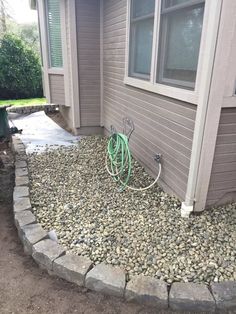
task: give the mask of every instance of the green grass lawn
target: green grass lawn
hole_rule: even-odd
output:
[[[31,99],[25,99],[7,100],[0,100],[0,106],[6,105],[21,106],[29,106],[45,104],[46,103],[46,99],[44,98],[35,98]]]

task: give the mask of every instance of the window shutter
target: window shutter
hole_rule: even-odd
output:
[[[62,48],[61,35],[61,31],[60,10],[60,0],[47,0],[47,10],[48,30],[49,52],[50,56],[49,57],[50,66],[59,68],[63,67]]]

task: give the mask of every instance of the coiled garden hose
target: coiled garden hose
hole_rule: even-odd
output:
[[[121,184],[121,190],[127,188],[134,191],[144,191],[151,188],[157,182],[160,177],[161,173],[161,165],[160,161],[158,162],[159,168],[158,174],[156,178],[149,186],[142,188],[137,188],[129,186],[128,184],[132,171],[132,158],[131,153],[129,147],[129,141],[127,136],[121,133],[115,133],[110,136],[107,147],[106,166],[107,171],[115,180]]]

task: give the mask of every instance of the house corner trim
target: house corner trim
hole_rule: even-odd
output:
[[[199,89],[199,94],[196,118],[195,125],[192,148],[188,180],[185,199],[184,203],[188,206],[194,206],[192,210],[196,211],[196,207],[194,205],[195,202],[197,202],[196,195],[197,182],[198,180],[203,144],[208,111],[210,92],[212,81],[213,70],[218,36],[222,5],[222,0],[217,0],[211,3],[211,11],[208,17],[208,30],[210,29],[212,31],[208,31],[208,35],[206,40],[209,44],[207,49],[203,64],[204,71],[202,77]]]

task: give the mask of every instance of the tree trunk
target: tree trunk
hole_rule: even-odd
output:
[[[0,30],[2,35],[5,34],[7,29],[6,24],[6,14],[5,9],[6,11],[4,0],[0,0]]]

